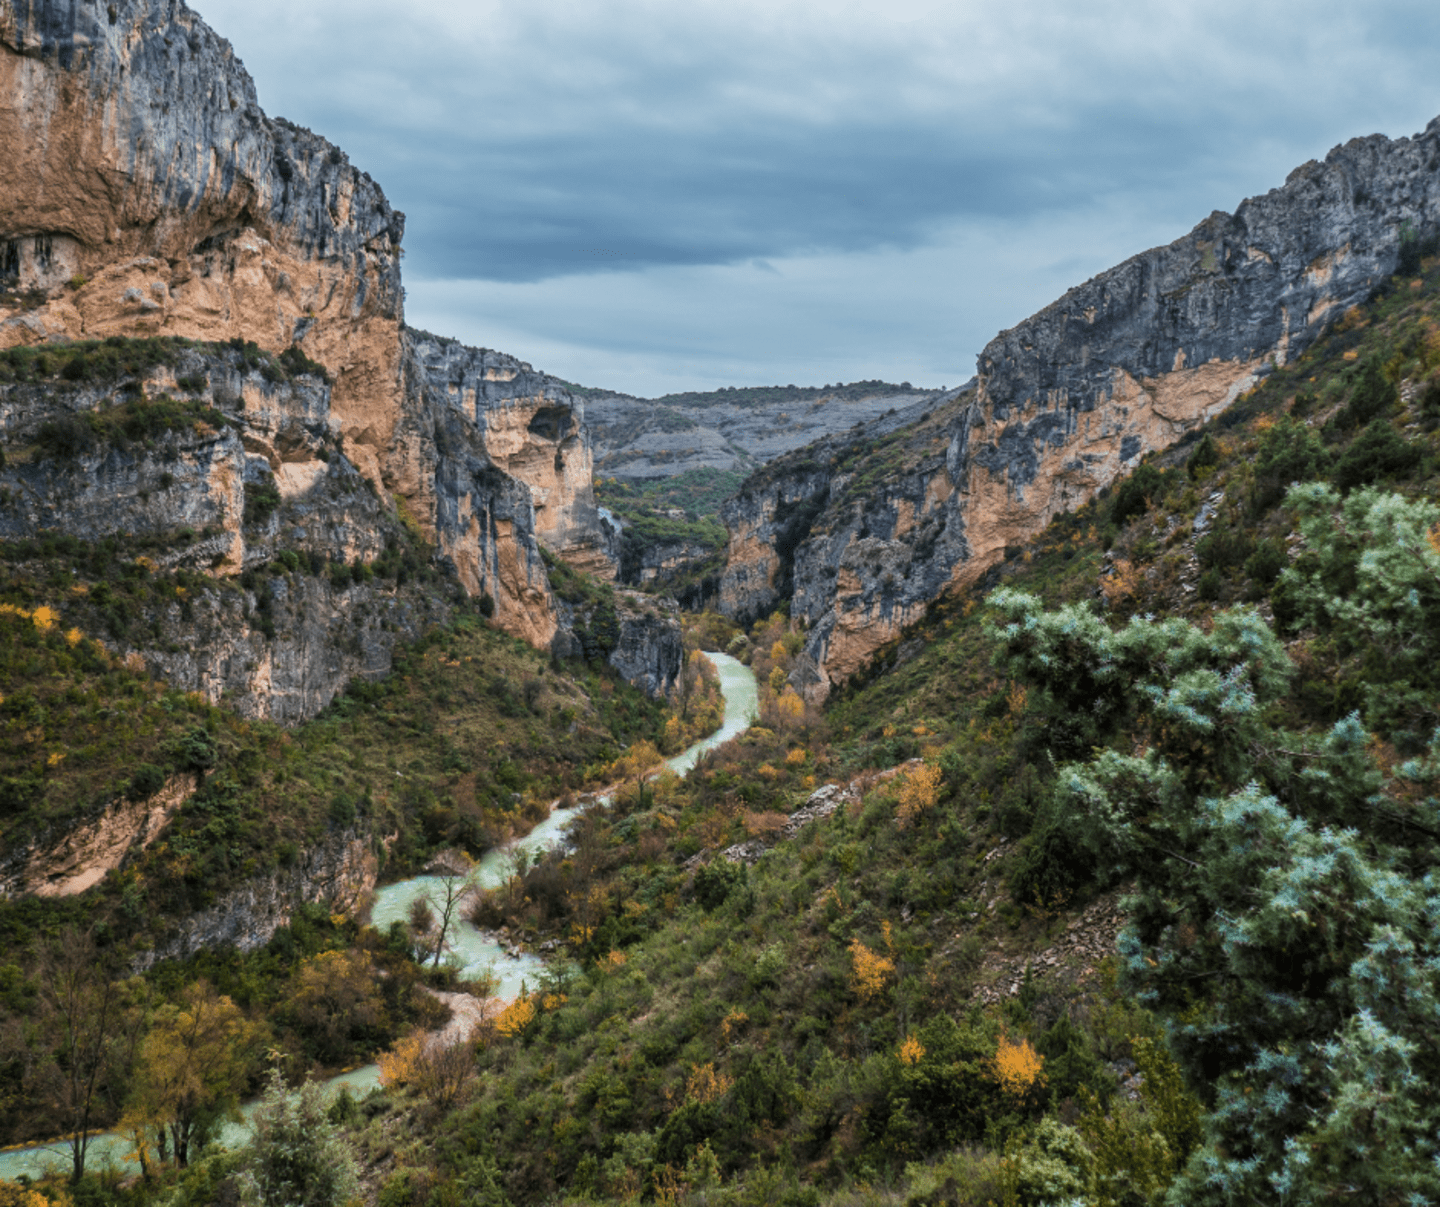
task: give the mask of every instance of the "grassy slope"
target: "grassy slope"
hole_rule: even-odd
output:
[[[480,1057],[486,1072],[473,1103],[438,1123],[421,1107],[422,1139],[400,1159],[426,1168],[430,1185],[460,1185],[480,1167],[495,1169],[514,1202],[541,1202],[567,1188],[609,1201],[647,1187],[659,1195],[707,1140],[726,1180],[710,1202],[904,1202],[939,1176],[909,1163],[963,1146],[946,1168],[960,1179],[943,1203],[999,1198],[994,1150],[1049,1109],[1071,1119],[1082,1083],[1105,1093],[1131,1053],[1131,1036],[1156,1033],[1145,1013],[1061,961],[998,1006],[980,1007],[1000,950],[1012,971],[1055,943],[1100,886],[1032,833],[1058,759],[1083,755],[1097,735],[993,671],[981,591],[940,602],[818,718],[783,705],[786,625],[773,617],[733,648],[751,658],[765,686],[765,724],[678,783],[592,817],[576,853],[531,872],[527,921],[569,940],[584,969],[548,988],[565,993],[516,1040],[500,1040]],[[1406,281],[1346,320],[1296,365],[1272,375],[1197,439],[1154,459],[1129,483],[1057,522],[991,576],[1057,603],[1092,598],[1118,621],[1135,612],[1172,613],[1203,623],[1218,608],[1245,601],[1273,610],[1274,557],[1293,525],[1281,502],[1297,423],[1324,449],[1309,475],[1381,483],[1415,496],[1436,494],[1440,280],[1433,263],[1417,288]],[[751,836],[765,837],[815,782],[922,755],[944,770],[938,801],[906,826],[898,821],[903,779],[772,848],[748,873],[712,858],[718,850]],[[1286,723],[1324,727],[1349,710],[1367,666],[1364,651],[1332,649],[1324,634],[1302,633],[1290,645],[1299,672]],[[1047,1058],[1048,1085],[1021,1099],[1000,1092],[991,1071],[1002,1033],[1029,1038]],[[1404,393],[1381,406],[1364,444],[1367,365]],[[1195,522],[1208,502],[1223,539],[1196,539]],[[860,965],[878,957],[881,976],[872,992]],[[910,1036],[927,1052],[908,1062],[900,1045]],[[387,1145],[403,1143],[405,1124],[390,1122]]]

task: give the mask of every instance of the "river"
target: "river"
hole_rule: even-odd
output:
[[[526,953],[514,957],[464,918],[455,918],[446,932],[446,942],[464,977],[488,973],[496,977],[495,995],[506,999],[518,993],[523,980],[534,986],[544,965],[539,957]],[[706,652],[717,671],[726,704],[721,729],[665,762],[679,775],[685,776],[705,753],[745,731],[756,719],[758,708],[757,686],[753,673],[739,661],[725,654]],[[477,883],[486,889],[503,885],[511,872],[515,848],[537,855],[562,843],[568,823],[588,804],[568,809],[557,808],[527,835],[506,848],[489,851],[479,862]],[[419,876],[379,888],[372,910],[372,925],[384,932],[394,920],[406,920],[413,900],[432,895],[443,885],[439,876]],[[35,1178],[52,1169],[68,1171],[71,1161],[69,1150],[63,1143],[25,1147],[0,1152],[0,1179],[13,1180],[24,1174]],[[129,1140],[114,1133],[97,1133],[88,1144],[87,1167],[99,1169],[108,1163],[124,1165],[131,1147]],[[332,1078],[326,1085],[364,1092],[378,1083],[378,1067],[371,1065]],[[233,1147],[244,1143],[248,1136],[248,1115],[253,1105],[242,1112],[245,1118],[223,1129],[220,1142]],[[593,803],[606,803],[603,796]]]

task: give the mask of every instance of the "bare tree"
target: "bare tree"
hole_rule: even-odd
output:
[[[447,863],[437,877],[439,884],[428,892],[424,899],[435,913],[435,934],[433,954],[431,961],[432,967],[438,967],[445,945],[446,935],[464,898],[477,887],[479,867],[464,852],[455,852],[452,857],[462,864],[458,867]]]
[[[68,927],[42,956],[38,972],[40,1032],[50,1057],[34,1066],[35,1090],[66,1124],[73,1179],[77,1184],[83,1176],[89,1143],[98,1118],[117,1100],[127,1061],[133,1056],[135,1022],[123,985],[112,979],[91,932]]]

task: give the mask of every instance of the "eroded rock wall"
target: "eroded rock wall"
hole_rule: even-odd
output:
[[[720,606],[733,615],[752,615],[783,598],[786,556],[778,546],[780,509],[791,496],[824,501],[807,535],[791,555],[792,614],[809,622],[811,634],[799,683],[815,698],[860,666],[944,589],[973,582],[1003,557],[1005,546],[1022,545],[1062,511],[1075,507],[1136,465],[1145,453],[1166,446],[1228,406],[1273,365],[1285,365],[1349,308],[1365,300],[1396,270],[1403,231],[1423,236],[1440,229],[1440,122],[1439,118],[1415,139],[1359,138],[1294,171],[1283,187],[1244,202],[1233,215],[1216,212],[1177,242],[1136,256],[1080,286],[988,344],[979,357],[977,388],[951,420],[942,456],[920,455],[864,493],[848,492],[842,471],[814,471],[811,451],[793,454],[793,481],[786,481],[786,460],[775,462],[759,475],[765,486],[725,511],[730,544]]]
[[[170,335],[210,341],[247,340],[272,353],[297,345],[334,378],[310,419],[319,424],[384,504],[399,511],[440,548],[467,590],[492,596],[497,623],[538,645],[548,645],[557,621],[535,535],[585,570],[613,574],[591,495],[589,446],[579,406],[556,383],[510,357],[404,332],[399,262],[404,217],[390,206],[378,184],[324,138],[261,111],[252,81],[229,45],[179,0],[0,0],[0,141],[8,156],[0,187],[0,347],[64,339]],[[185,503],[206,524],[234,530],[241,482],[224,474],[236,461],[233,435],[196,454],[214,465],[209,490]],[[282,493],[310,498],[309,527],[332,528],[310,487],[326,472],[282,454],[270,457]],[[258,411],[238,438],[250,453],[269,439]],[[213,569],[238,573],[248,556],[239,539]],[[356,528],[349,527],[353,555],[373,556]],[[93,502],[102,505],[113,478],[92,482]]]
[[[499,469],[529,486],[535,513],[535,534],[541,544],[574,567],[608,581],[615,577],[616,562],[594,498],[592,451],[582,402],[562,382],[507,354],[468,346],[413,329],[406,329],[407,368],[413,385],[435,406],[448,406],[459,411],[479,429],[485,452]]]
[[[242,337],[273,351],[298,343],[336,375],[333,406],[351,457],[378,487],[391,457],[390,438],[399,416],[400,243],[404,222],[375,183],[324,138],[261,112],[252,81],[229,45],[177,0],[0,0],[0,142],[7,150],[0,195],[0,267],[13,266],[13,285],[33,293],[0,312],[0,347],[48,338],[167,334],[212,340]]]
[[[104,386],[53,382],[0,385],[0,538],[24,538],[44,529],[94,541],[122,535],[153,568],[186,568],[209,576],[180,596],[152,598],[144,622],[127,625],[123,636],[104,635],[120,653],[140,656],[152,672],[182,689],[229,701],[240,713],[294,724],[317,713],[355,676],[373,677],[388,671],[394,646],[448,617],[451,601],[442,584],[350,573],[388,551],[414,550],[414,539],[342,451],[321,377],[269,382],[237,353],[191,350],[170,366]],[[186,408],[163,430],[143,427],[148,409],[175,408],[178,391]],[[53,448],[57,424],[71,445]],[[176,378],[184,378],[194,388],[180,391]],[[85,421],[105,419],[97,433]]]
[[[304,904],[325,904],[333,913],[351,913],[359,908],[376,884],[380,862],[362,829],[332,830],[321,843],[299,854],[292,865],[246,882],[205,909],[185,918],[157,937],[156,945],[134,962],[133,972],[142,972],[162,960],[186,958],[208,948],[231,946],[245,952],[265,945],[280,927],[288,924],[295,909]]]

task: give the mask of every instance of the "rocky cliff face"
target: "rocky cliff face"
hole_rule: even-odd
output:
[[[136,565],[195,570],[206,576],[182,598],[156,599],[117,644],[175,686],[227,701],[243,714],[293,722],[315,715],[354,676],[374,676],[388,669],[394,645],[447,617],[446,592],[405,573],[377,574],[404,552],[414,555],[416,541],[339,448],[340,433],[328,407],[329,386],[317,375],[279,380],[274,360],[254,369],[243,352],[182,347],[171,364],[103,384],[72,384],[62,378],[0,385],[0,538],[22,538],[43,529],[89,540],[120,539],[136,549]]]
[[[342,151],[307,130],[266,117],[257,104],[253,83],[231,48],[187,8],[172,0],[117,0],[113,3],[0,0],[0,142],[7,148],[7,169],[0,193],[0,264],[35,305],[0,313],[0,345],[60,336],[96,338],[114,334],[170,334],[217,341],[239,336],[275,351],[298,342],[337,377],[332,403],[347,451],[373,483],[405,476],[390,443],[399,414],[400,243],[404,222],[371,179],[350,164]]]
[[[133,972],[141,972],[164,960],[185,958],[212,947],[229,945],[246,952],[265,945],[280,927],[288,924],[294,910],[301,904],[324,904],[334,912],[352,913],[375,888],[380,863],[363,831],[349,829],[332,831],[323,842],[298,856],[294,864],[242,885],[207,908],[181,921],[167,934],[156,935],[156,944],[136,961]]]
[[[539,646],[549,646],[559,622],[537,541],[588,571],[614,573],[590,487],[590,455],[582,408],[559,384],[513,359],[404,329],[399,261],[404,222],[375,182],[325,139],[260,111],[252,82],[229,46],[178,0],[0,0],[0,142],[8,155],[0,186],[0,348],[62,340],[158,336],[252,343],[273,354],[295,347],[327,369],[329,380],[277,392],[203,367],[210,401],[233,394],[241,405],[222,409],[235,422],[194,439],[170,435],[160,456],[87,450],[64,464],[29,463],[9,487],[20,504],[0,511],[0,532],[15,536],[44,525],[82,534],[192,529],[204,534],[184,552],[223,578],[267,559],[279,543],[346,561],[373,562],[405,520],[432,542],[466,591],[491,598],[497,624]],[[218,665],[255,667],[240,697],[256,697],[258,711],[291,719],[314,713],[349,672],[384,670],[392,641],[359,641],[362,652],[340,659],[323,633],[345,614],[300,593],[276,605],[293,608],[300,644],[276,657],[291,669],[272,675],[240,626],[238,647],[215,653]],[[9,434],[31,430],[46,416],[48,384],[0,399]],[[244,523],[246,485],[276,490],[284,503],[267,528]],[[235,675],[212,667],[176,671],[209,684],[235,689]],[[57,404],[76,414],[114,400],[61,391]],[[130,381],[153,393],[174,383]],[[306,681],[287,701],[284,681]]]
[[[1233,216],[1217,212],[1175,243],[1142,254],[1091,280],[991,342],[980,355],[977,389],[955,403],[942,431],[935,425],[940,408],[916,429],[917,439],[881,473],[886,454],[874,435],[796,453],[767,467],[723,514],[732,537],[720,599],[730,614],[752,614],[792,596],[792,614],[810,622],[807,669],[796,674],[813,697],[858,668],[942,590],[974,581],[1012,546],[1024,543],[1058,513],[1082,503],[1138,462],[1228,406],[1273,365],[1282,365],[1395,272],[1402,236],[1427,234],[1440,227],[1440,123],[1413,139],[1366,138],[1353,141],[1294,171],[1283,187],[1243,203]]]
[[[477,427],[487,455],[499,469],[529,486],[534,508],[536,537],[542,545],[574,567],[610,581],[617,571],[609,533],[602,523],[594,498],[592,456],[583,403],[558,380],[505,353],[467,347],[452,340],[407,328],[406,335],[407,393],[422,395],[431,406],[449,406]]]

